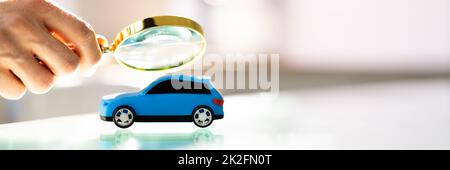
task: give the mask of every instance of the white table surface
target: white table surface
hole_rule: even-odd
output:
[[[265,99],[258,93],[240,94],[225,96],[225,118],[214,122],[208,129],[198,129],[191,123],[135,123],[131,128],[124,130],[117,128],[113,123],[101,121],[96,113],[90,113],[77,115],[14,123],[0,125],[0,149],[450,149],[450,80],[446,78],[435,78],[431,79],[412,79],[397,81],[387,81],[307,88],[289,88],[282,90],[277,99]]]

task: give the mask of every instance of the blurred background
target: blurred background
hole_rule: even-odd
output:
[[[351,87],[362,84],[382,84],[388,82],[406,82],[395,88],[392,92],[414,86],[413,92],[419,92],[440,89],[424,100],[439,103],[438,107],[430,105],[430,109],[442,110],[447,113],[450,109],[448,105],[450,93],[449,87],[450,63],[450,1],[445,0],[271,0],[105,0],[55,0],[58,4],[79,16],[91,24],[98,34],[103,34],[111,41],[122,28],[133,22],[150,16],[161,15],[178,15],[194,19],[204,27],[208,44],[207,54],[218,54],[222,55],[241,53],[246,54],[271,53],[280,54],[280,85],[282,91],[312,89],[319,89],[325,87],[346,86]],[[143,73],[126,70],[120,67],[111,59],[106,58],[96,74],[88,79],[76,74],[59,79],[55,88],[46,95],[27,94],[23,99],[16,101],[0,100],[0,123],[5,123],[68,115],[96,112],[100,97],[109,93],[125,91],[136,91],[163,73]],[[398,100],[395,95],[382,97],[388,110],[390,100]],[[246,91],[235,92],[223,90],[225,95],[237,95]],[[347,88],[341,93],[348,94],[353,93],[353,88]],[[432,84],[417,85],[415,80],[424,81]],[[413,105],[420,105],[425,101],[411,101]],[[327,96],[321,93],[325,104]],[[356,99],[349,96],[345,99]]]

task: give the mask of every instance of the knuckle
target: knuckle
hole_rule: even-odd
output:
[[[12,60],[11,57],[12,59],[11,55],[10,55],[7,53],[1,53],[0,56],[0,65],[7,65],[7,63],[8,63]]]
[[[26,50],[25,50],[19,46],[21,45],[9,39],[4,31],[0,30],[0,62],[6,65],[9,65],[17,63],[22,64],[26,61],[23,60],[27,54]]]
[[[45,36],[43,36],[42,32],[35,32],[34,30],[23,30],[29,33],[25,35],[24,34],[23,41],[27,43],[28,43],[31,48],[34,47],[52,47],[53,45],[54,44],[50,43],[48,39],[47,40]],[[28,29],[32,29],[31,26],[30,28],[26,28]],[[34,33],[32,32],[34,31]]]
[[[95,33],[92,27],[87,23],[83,21],[79,20],[78,23],[78,27],[77,25],[79,32],[80,30],[80,37],[82,42],[84,42],[90,40],[95,39]]]
[[[15,39],[25,41],[29,43],[42,43],[42,39],[41,38],[34,28],[35,28],[35,25],[25,17],[23,15],[19,14],[14,14],[10,16],[9,16],[7,20],[6,19],[5,24],[0,24],[5,26],[4,27],[0,29],[8,34],[11,34],[17,37],[13,39]]]
[[[66,63],[63,69],[63,73],[61,74],[69,74],[74,72],[78,69],[80,61],[78,57],[70,56],[68,57],[67,58]]]
[[[23,15],[19,14],[12,14],[10,15],[9,15],[5,22],[1,25],[4,25],[4,28],[9,29],[13,29],[11,30],[17,29],[21,29],[26,27],[27,23],[26,24],[26,19]]]
[[[4,24],[0,24],[0,33],[3,37],[5,33],[6,34],[8,33],[6,32],[9,28],[9,27],[7,23],[10,22],[9,19],[5,20],[5,19],[1,20],[0,20],[2,23],[6,23]]]
[[[17,57],[18,53],[17,51],[4,50],[6,51],[0,51],[0,63],[1,61],[0,65],[2,64],[6,64],[6,65],[11,63],[15,60],[14,59],[16,55]],[[5,47],[0,45],[0,48]],[[4,45],[7,43],[2,44]]]
[[[17,56],[13,57],[11,62],[12,62],[15,64],[11,66],[15,67],[14,66],[26,65],[27,63],[27,61],[28,59],[24,57],[21,57],[24,55],[15,55]]]
[[[51,39],[45,39],[47,40],[37,41],[32,42],[42,47],[53,48],[54,44],[49,40]]]
[[[18,52],[12,52],[8,53],[5,55],[0,56],[1,62],[9,68],[11,68],[18,67],[22,65],[26,65],[26,60],[22,52],[16,51]]]
[[[29,37],[27,42],[28,42],[29,45],[28,45],[32,50],[39,49],[43,49],[47,50],[55,48],[54,47],[54,45],[47,39],[43,40],[45,39],[40,40],[40,37],[39,39],[36,37]]]

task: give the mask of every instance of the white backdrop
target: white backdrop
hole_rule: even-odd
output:
[[[204,26],[209,44],[209,53],[255,53],[264,52],[281,54],[282,64],[281,68],[300,71],[305,70],[389,73],[435,73],[450,72],[450,1],[446,0],[294,0],[192,0],[80,0],[76,1],[68,0],[56,0],[62,5],[80,15],[94,26],[98,33],[104,34],[111,39],[122,27],[136,20],[155,15],[180,15],[192,18],[200,22]]]

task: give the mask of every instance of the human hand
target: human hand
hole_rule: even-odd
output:
[[[90,25],[74,15],[62,9],[50,1],[44,0],[0,0],[0,96],[9,99],[18,99],[22,97],[27,89],[32,92],[39,94],[46,93],[52,86],[56,77],[74,72],[80,67],[81,71],[88,72],[97,64],[101,56],[101,52],[94,32]]]

